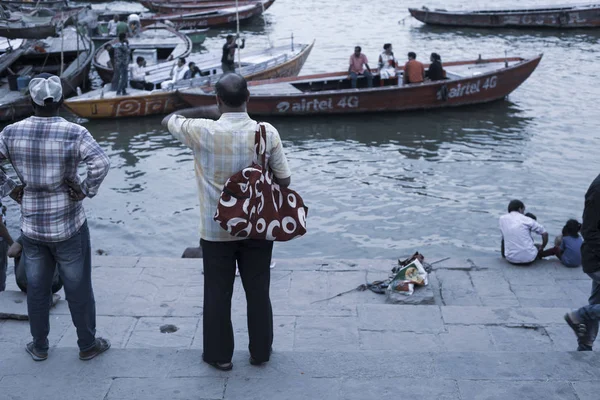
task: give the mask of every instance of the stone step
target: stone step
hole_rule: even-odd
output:
[[[231,372],[220,372],[201,361],[201,350],[143,349],[113,349],[89,362],[78,361],[76,349],[54,349],[46,362],[34,363],[22,349],[3,353],[0,362],[0,399],[64,398],[69,399],[239,399],[368,399],[391,398],[432,399],[552,399],[597,400],[600,375],[600,355],[595,353],[557,352],[532,353],[510,352],[457,352],[453,353],[405,352],[413,343],[397,343],[395,351],[334,352],[292,352],[275,350],[270,362],[260,367],[249,366],[247,351],[236,352],[233,359],[234,367]]]

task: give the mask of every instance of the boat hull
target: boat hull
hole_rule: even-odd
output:
[[[92,99],[84,101],[65,101],[65,107],[75,114],[81,117],[91,119],[137,117],[165,114],[190,106],[182,100],[177,91],[156,91],[141,95],[116,97],[99,99]],[[246,80],[260,80],[294,76],[298,74],[312,50],[314,43],[297,56],[283,63],[253,74],[246,75]],[[213,105],[215,101],[211,95]]]
[[[476,12],[469,13],[463,12],[434,11],[426,9],[408,9],[412,16],[423,23],[435,25],[489,28],[506,28],[510,27],[521,28],[559,28],[563,29],[576,28],[600,28],[600,6],[593,8],[555,8],[531,10],[504,12]]]
[[[275,0],[268,0],[264,3],[264,7],[260,2],[253,7],[247,7],[237,13],[235,11],[212,14],[208,14],[196,13],[199,15],[194,15],[194,12],[189,12],[166,14],[160,14],[147,18],[142,18],[141,21],[142,26],[146,26],[158,22],[170,21],[174,25],[176,29],[206,27],[211,27],[235,24],[237,19],[240,21],[246,20],[260,15],[265,11],[273,4]]]
[[[489,102],[502,99],[512,92],[528,78],[540,62],[540,56],[511,67],[472,77],[400,86],[388,86],[366,89],[329,90],[321,92],[311,92],[265,95],[252,95],[252,86],[260,86],[260,81],[250,85],[251,98],[247,105],[249,114],[265,116],[293,116],[327,114],[345,114],[383,112],[395,112],[439,108],[456,107]],[[214,100],[210,94],[204,94],[197,91],[183,91],[179,93],[183,100],[195,107],[214,105]],[[338,81],[347,79],[345,74],[325,74],[289,79],[273,80],[264,83],[272,83],[311,79]],[[445,63],[447,67],[461,64],[457,63]],[[487,60],[491,62],[498,62],[503,60]]]

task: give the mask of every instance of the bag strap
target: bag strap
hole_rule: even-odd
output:
[[[255,154],[257,161],[263,168],[266,172],[267,167],[266,162],[266,147],[267,143],[266,136],[266,129],[263,123],[257,123],[255,134]],[[261,148],[261,143],[264,143],[264,147]]]

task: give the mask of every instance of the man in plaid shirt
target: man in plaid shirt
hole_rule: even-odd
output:
[[[0,170],[0,189],[2,197],[8,194],[21,205],[21,223],[23,254],[28,285],[27,298],[30,329],[34,340],[25,347],[34,360],[41,361],[48,357],[49,311],[49,300],[55,265],[62,279],[73,322],[77,330],[80,360],[88,360],[110,348],[110,341],[95,336],[96,314],[91,278],[91,259],[90,236],[83,207],[81,201],[96,194],[109,169],[109,159],[87,130],[58,116],[58,111],[63,101],[61,80],[55,75],[43,74],[31,80],[29,90],[35,115],[6,127],[0,134],[0,161],[9,160],[22,184],[18,185]],[[87,165],[87,178],[80,183],[76,168],[83,162]]]

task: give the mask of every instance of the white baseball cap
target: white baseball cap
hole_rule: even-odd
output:
[[[61,80],[58,76],[50,75],[47,77],[37,77],[31,80],[29,84],[29,92],[34,103],[41,106],[44,106],[47,99],[51,99],[55,103],[59,102],[63,96]]]

